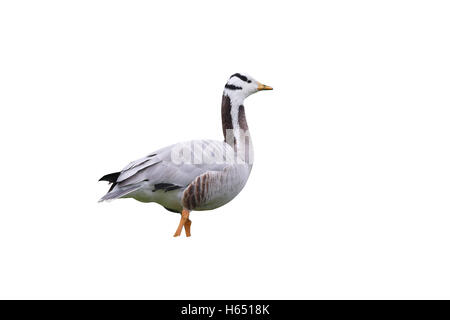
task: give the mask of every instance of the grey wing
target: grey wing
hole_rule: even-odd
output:
[[[227,165],[226,160],[234,155],[234,150],[227,144],[221,141],[207,140],[195,140],[169,146],[152,153],[127,165],[121,172],[116,182],[119,188],[135,185],[148,180],[152,185],[159,184],[170,184],[182,187],[186,187],[198,176],[208,171],[222,171]]]

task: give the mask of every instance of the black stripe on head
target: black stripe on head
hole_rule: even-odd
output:
[[[226,84],[225,87],[226,88],[230,90],[240,90],[243,88],[241,87],[229,84]]]
[[[238,73],[233,74],[230,78],[235,77],[237,77],[243,81],[250,83],[251,83],[251,80],[250,80],[246,77]]]

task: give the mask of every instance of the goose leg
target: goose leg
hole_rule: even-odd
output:
[[[184,227],[185,227],[186,236],[189,237],[191,236],[190,228],[192,223],[190,219],[188,218],[185,223]]]
[[[188,220],[190,221],[189,218],[189,212],[187,209],[183,209],[181,215],[181,217],[179,225],[174,235],[174,237],[180,236],[182,230]],[[187,236],[190,236],[190,223],[188,227],[189,231],[189,235]],[[187,229],[186,232],[188,231]]]

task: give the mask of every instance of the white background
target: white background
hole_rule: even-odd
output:
[[[1,109],[0,298],[208,298],[326,298],[450,298],[449,248],[450,136],[450,9],[446,1],[256,1],[3,1],[0,6],[0,105]],[[122,169],[127,163],[171,143],[198,138],[222,139],[220,113],[222,89],[229,76],[236,72],[248,73],[275,90],[255,94],[246,101],[247,117],[255,146],[255,165],[246,188],[233,202],[212,212],[192,213],[192,238],[172,238],[180,217],[155,204],[145,204],[129,199],[97,204],[108,186],[97,181],[102,175]]]

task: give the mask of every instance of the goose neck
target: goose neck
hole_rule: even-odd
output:
[[[239,157],[247,162],[251,161],[252,151],[252,146],[250,134],[248,127],[243,102],[245,100],[238,96],[229,95],[224,93],[222,100],[222,126],[225,142],[232,146],[237,153]]]

